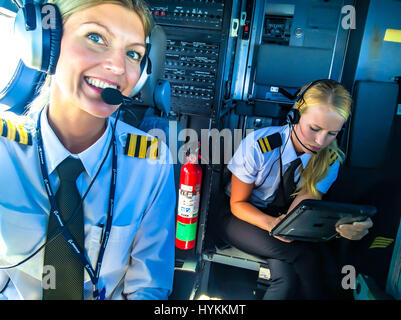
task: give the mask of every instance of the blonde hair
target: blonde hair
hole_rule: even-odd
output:
[[[327,105],[338,113],[346,121],[349,117],[351,113],[352,98],[347,90],[342,85],[335,81],[331,80],[325,80],[314,85],[306,91],[302,98],[293,106],[299,110],[301,116],[309,109],[323,104]],[[338,146],[337,140],[335,138],[330,145],[315,155],[312,155],[306,167],[302,173],[302,182],[295,194],[299,194],[301,190],[316,196],[319,194],[316,187],[317,183],[325,177],[328,173],[329,166],[337,159],[342,163],[345,159],[345,154]]]
[[[152,26],[152,22],[150,12],[144,0],[48,0],[47,3],[55,4],[59,9],[62,19],[62,24],[64,24],[72,14],[83,10],[92,7],[103,4],[117,4],[135,12],[139,17],[143,25],[145,37],[149,36]],[[39,95],[27,106],[27,114],[38,111],[47,105],[50,100],[50,90],[52,75],[47,75],[45,80],[41,86]]]
[[[75,13],[91,7],[107,3],[116,4],[120,5],[130,10],[135,11],[138,15],[144,27],[145,37],[149,35],[151,28],[151,23],[149,10],[146,4],[143,0],[48,0],[47,3],[51,3],[56,5],[58,7],[62,17],[63,25],[71,15]]]

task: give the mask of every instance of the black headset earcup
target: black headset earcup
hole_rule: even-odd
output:
[[[300,118],[300,113],[298,109],[292,108],[287,114],[286,121],[288,124],[293,125],[297,124],[299,122]]]
[[[48,73],[53,74],[55,71],[60,52],[60,45],[62,33],[62,22],[60,13],[56,5],[47,3],[42,5],[30,3],[25,7],[20,9],[16,17],[14,25],[14,32],[15,38],[22,60],[27,67]]]

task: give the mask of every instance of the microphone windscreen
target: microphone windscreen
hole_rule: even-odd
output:
[[[106,103],[112,105],[120,105],[123,101],[123,96],[119,90],[111,88],[106,88],[102,90],[101,95],[102,100]]]

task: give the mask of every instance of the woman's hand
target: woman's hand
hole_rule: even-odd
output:
[[[269,225],[269,230],[272,230],[280,221],[284,219],[286,215],[284,214],[280,215],[280,216],[273,220],[272,221]],[[276,238],[281,241],[288,243],[292,242],[292,240],[290,240],[277,236],[273,236]]]
[[[371,219],[369,218],[364,221],[360,222],[354,222],[351,224],[347,224],[339,225],[336,229],[336,230],[341,236],[350,240],[359,240],[363,238],[369,232],[368,229],[372,227],[373,223]]]
[[[322,196],[321,192],[316,195],[311,194],[301,190],[292,202],[288,210],[287,209],[287,214],[289,213],[302,201],[307,199],[311,199],[320,200]],[[282,214],[277,218],[269,224],[269,231],[271,231],[286,215],[286,214]],[[281,237],[275,236],[274,237],[284,242],[290,243],[292,240],[285,239]]]

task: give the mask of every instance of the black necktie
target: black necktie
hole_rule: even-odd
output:
[[[55,271],[55,289],[43,287],[43,300],[83,300],[84,268],[71,248],[67,243],[64,237],[61,235],[45,247],[44,266],[53,266]],[[58,207],[65,223],[69,220],[78,206],[81,200],[76,184],[76,179],[84,169],[80,160],[70,158],[66,158],[56,169],[60,179],[60,186],[55,196]],[[84,235],[83,212],[81,205],[74,219],[68,226],[69,231],[79,247],[84,249]],[[48,238],[52,236],[59,225],[54,214],[50,214],[48,228]]]
[[[272,203],[268,205],[269,210],[267,212],[278,214],[285,214],[292,201],[291,195],[295,192],[296,188],[296,184],[294,180],[296,170],[301,163],[301,158],[297,158],[291,162],[290,165],[285,172],[282,177],[278,188],[275,193],[275,197]]]

